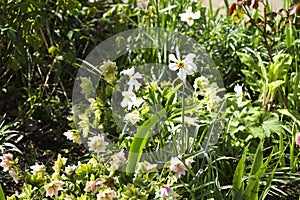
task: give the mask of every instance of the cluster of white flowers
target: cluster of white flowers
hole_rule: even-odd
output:
[[[89,137],[88,142],[89,150],[94,152],[97,153],[102,153],[106,151],[106,147],[109,143],[105,141],[105,139],[103,135],[98,134],[98,135],[91,137]]]
[[[197,77],[194,82],[193,86],[196,92],[197,88],[198,89],[200,90],[200,94],[204,96],[206,88],[207,88],[209,84],[209,80],[205,77],[203,76],[199,76],[201,77]]]
[[[131,69],[124,70],[120,73],[123,75],[127,75],[129,77],[129,81],[127,83],[128,87],[129,86],[128,90],[122,92],[123,99],[120,105],[124,108],[128,107],[127,108],[127,110],[132,112],[127,113],[124,118],[125,121],[128,121],[133,124],[137,123],[140,119],[139,111],[135,110],[131,111],[133,107],[138,108],[143,102],[143,100],[136,97],[135,91],[138,91],[142,85],[139,81],[139,80],[143,78],[141,74],[138,72],[135,73],[135,68],[129,68]]]
[[[110,169],[112,173],[116,170],[118,170],[121,165],[125,162],[125,154],[123,148],[120,152],[112,156],[111,160],[110,161]]]

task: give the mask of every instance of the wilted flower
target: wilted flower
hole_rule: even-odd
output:
[[[187,170],[187,168],[185,166],[178,157],[174,157],[171,159],[171,163],[170,170],[173,172],[175,172],[175,176],[178,180],[181,176],[181,175],[185,175],[185,174]]]
[[[191,117],[185,116],[184,119],[185,123],[189,125],[196,126],[198,126],[197,121],[198,121],[196,117]]]
[[[40,173],[42,173],[46,171],[46,169],[45,165],[40,165],[36,163],[36,164],[30,167],[31,171],[32,169],[31,173],[35,175],[35,174]]]
[[[200,17],[200,11],[198,11],[194,13],[192,12],[192,8],[193,7],[189,6],[186,12],[186,13],[179,14],[180,18],[181,16],[181,21],[187,22],[188,25],[191,26],[194,24],[194,20],[197,19],[201,18]]]
[[[139,111],[135,110],[131,112],[126,114],[124,118],[125,122],[126,121],[132,122],[130,123],[133,124],[133,125],[138,122],[141,118],[139,116]]]
[[[296,134],[296,143],[300,148],[300,132],[299,132],[297,133]]]
[[[116,154],[112,156],[110,163],[110,167],[112,171],[114,171],[118,169],[119,169],[119,168],[125,161],[125,154],[123,148],[121,151]]]
[[[182,61],[180,55],[178,48],[176,50],[176,57],[174,54],[170,54],[169,56],[169,60],[173,61],[175,63],[171,63],[170,62],[169,67],[172,71],[177,71],[175,70],[179,69],[179,71],[177,74],[179,79],[183,81],[185,81],[187,75],[193,75],[196,70],[196,66],[193,60],[194,59],[196,55],[194,53],[190,53],[187,55],[185,57]]]
[[[99,191],[100,188],[104,188],[106,187],[101,181],[95,180],[97,181],[91,181],[87,182],[86,186],[84,190],[86,192],[91,192],[95,193]]]
[[[114,190],[108,189],[106,190],[105,190],[102,192],[98,194],[97,195],[97,200],[113,200],[111,199],[116,198],[116,192]]]
[[[190,158],[186,158],[185,161],[186,165],[190,168],[192,167],[191,164],[196,161],[193,160],[193,157],[188,157]]]
[[[141,162],[139,162],[135,173],[138,174],[138,173],[142,173],[153,172],[157,170],[157,164],[150,164],[149,162],[145,161]]]
[[[193,86],[195,90],[197,89],[204,90],[206,89],[209,83],[209,81],[206,77],[202,76],[198,77],[197,77],[194,82],[194,85]]]
[[[156,192],[156,194],[155,198],[159,198],[170,197],[174,197],[174,193],[172,189],[168,187],[164,186],[163,187],[162,186],[158,192]]]
[[[9,171],[9,173],[12,177],[15,182],[18,183],[19,177],[15,169],[13,168],[12,167]]]
[[[63,133],[67,138],[69,140],[73,141],[75,143],[81,144],[80,135],[79,136],[78,132],[74,131],[70,131],[70,130],[68,131]]]
[[[90,151],[94,151],[96,153],[100,153],[105,152],[106,147],[108,144],[108,142],[105,142],[104,138],[105,137],[98,134],[97,136],[89,137],[88,142],[89,149]]]
[[[10,153],[6,154],[3,154],[3,156],[0,156],[1,161],[2,160],[0,164],[1,167],[3,167],[3,170],[4,172],[9,170],[10,168],[13,164],[14,162],[13,157],[14,156]]]
[[[124,70],[120,73],[123,74],[124,74],[129,76],[129,80],[127,84],[128,86],[129,84],[129,88],[128,91],[130,91],[135,90],[135,91],[139,90],[139,89],[142,84],[138,82],[137,78],[138,79],[142,79],[142,75],[139,72],[135,73],[134,72],[135,69],[133,68],[129,68],[131,69]]]
[[[67,165],[69,166],[65,167],[65,172],[67,175],[71,175],[75,170],[77,167],[76,165],[71,165],[73,166]]]
[[[243,90],[242,86],[243,88],[243,84],[240,86],[238,83],[236,86],[235,84],[234,91],[236,92],[236,96],[238,97],[237,101],[238,107],[242,107],[242,100],[244,96]]]
[[[207,109],[208,111],[212,111],[219,103],[222,99],[217,95],[210,95],[209,101],[207,103]]]
[[[62,188],[61,186],[63,185],[63,182],[61,181],[56,180],[52,182],[44,186],[44,187],[46,191],[46,196],[53,197],[51,196],[56,196],[58,195],[58,191],[63,189]]]

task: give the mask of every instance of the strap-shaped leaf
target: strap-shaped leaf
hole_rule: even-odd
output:
[[[248,150],[248,149],[249,144],[245,149],[245,150],[236,168],[233,179],[233,185],[232,190],[233,188],[232,195],[232,199],[237,200],[243,199],[242,198],[242,197],[244,189],[243,177],[245,172],[245,166],[246,154]]]
[[[132,144],[131,144],[128,156],[128,162],[126,168],[126,174],[128,175],[133,172],[136,168],[137,164],[140,160],[143,152],[143,149],[147,143],[149,135],[150,130],[159,122],[166,113],[165,109],[162,109],[157,113],[153,115],[147,120],[143,123],[143,125],[138,128],[137,132],[134,137],[133,140]]]
[[[1,185],[0,183],[0,200],[5,200],[5,196]]]

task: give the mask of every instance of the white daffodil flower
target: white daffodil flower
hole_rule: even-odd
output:
[[[140,89],[138,88],[140,88],[142,84],[138,82],[137,78],[138,79],[142,79],[142,75],[138,72],[135,73],[135,69],[133,68],[129,68],[131,69],[124,70],[119,74],[123,74],[128,75],[129,79],[128,83],[126,84],[129,85],[129,89],[127,90],[131,91],[134,90],[136,91]]]
[[[244,95],[243,88],[243,84],[241,85],[237,84],[236,86],[235,84],[234,90],[236,94],[237,98],[238,97],[237,101],[238,107],[242,107],[242,102]]]
[[[122,103],[121,101],[121,105],[123,108],[126,107],[129,109],[127,110],[131,110],[131,109],[135,104],[136,100],[136,96],[135,93],[129,90],[130,91],[123,91],[122,94],[123,98],[124,96]]]
[[[187,22],[188,25],[191,26],[194,24],[194,20],[197,19],[201,18],[200,17],[200,11],[198,11],[194,13],[192,12],[192,8],[193,7],[189,6],[186,12],[186,13],[179,14],[180,18],[181,16],[181,21]]]
[[[175,71],[178,69],[179,69],[178,76],[179,79],[185,82],[187,74],[188,75],[193,75],[196,70],[197,69],[195,64],[194,61],[193,61],[196,55],[193,53],[189,53],[188,56],[187,54],[183,60],[181,60],[179,51],[176,48],[176,57],[174,54],[170,54],[168,59],[174,63],[170,63],[169,66],[170,70]]]

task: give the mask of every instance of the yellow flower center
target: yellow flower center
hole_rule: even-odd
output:
[[[182,61],[178,61],[180,62],[177,62],[177,66],[179,69],[184,68],[184,63]]]
[[[190,16],[188,18],[189,21],[193,20],[193,18],[194,17]]]

